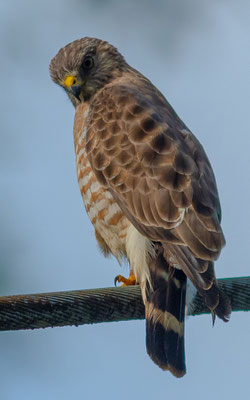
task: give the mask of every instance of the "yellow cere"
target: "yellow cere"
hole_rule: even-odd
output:
[[[68,88],[74,84],[78,83],[77,82],[76,78],[73,76],[70,75],[66,77],[64,81],[64,83]]]

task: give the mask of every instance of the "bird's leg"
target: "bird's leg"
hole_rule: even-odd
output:
[[[118,275],[116,276],[114,282],[116,286],[117,282],[123,284],[120,286],[128,286],[135,285],[137,284],[135,276],[132,269],[131,268],[130,273],[128,278],[123,277],[122,275]]]

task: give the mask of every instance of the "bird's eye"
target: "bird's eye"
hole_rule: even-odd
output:
[[[82,67],[85,69],[91,69],[94,65],[94,61],[93,57],[89,56],[86,56],[83,61],[82,63]]]

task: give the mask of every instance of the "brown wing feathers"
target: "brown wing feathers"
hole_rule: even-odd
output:
[[[158,287],[159,277],[151,273],[151,280],[156,289],[148,293],[146,305],[147,329],[147,347],[149,353],[156,363],[165,369],[170,368],[176,376],[182,376],[185,370],[184,349],[183,337],[175,332],[171,318],[167,318],[174,310],[171,301],[177,301],[177,308],[180,315],[178,322],[183,324],[185,275],[189,278],[203,296],[209,308],[226,322],[231,310],[229,300],[218,291],[213,266],[213,262],[218,256],[225,241],[220,225],[220,205],[215,181],[212,169],[201,145],[176,115],[170,106],[152,86],[148,90],[148,83],[142,82],[142,92],[147,94],[141,99],[139,91],[134,89],[133,85],[108,87],[100,92],[92,104],[93,122],[90,122],[87,134],[87,150],[89,159],[98,179],[108,188],[126,216],[142,234],[155,242],[160,242],[164,251],[164,261],[161,255],[161,263],[157,258],[153,261],[161,272],[160,263],[167,270],[169,263],[178,264],[183,270],[173,274],[181,275],[179,293],[171,279]],[[162,297],[166,303],[161,308],[161,312],[154,316],[158,309],[156,304]],[[161,322],[161,318],[166,318],[169,329]]]
[[[142,99],[132,84],[125,86],[111,86],[103,89],[93,102],[92,109],[93,116],[87,134],[87,150],[90,160],[99,180],[108,187],[127,216],[143,233],[154,241],[162,240],[166,243],[165,247],[167,252],[169,241],[187,248],[186,254],[180,255],[180,248],[176,246],[175,253],[180,265],[185,264],[189,253],[189,275],[198,288],[204,288],[207,283],[206,270],[208,263],[195,262],[195,258],[203,260],[212,261],[217,258],[225,241],[219,222],[220,207],[216,185],[212,170],[202,147],[181,121],[177,119],[170,106],[159,97],[156,109],[154,108],[157,91],[153,91],[153,98],[150,104],[148,84],[143,89],[149,102]]]

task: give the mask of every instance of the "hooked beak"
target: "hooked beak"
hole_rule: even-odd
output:
[[[71,92],[77,99],[78,100],[80,101],[80,96],[82,87],[82,83],[79,83],[79,82],[76,77],[72,75],[68,75],[64,80],[64,84]]]
[[[82,87],[83,86],[79,84],[75,84],[71,86],[70,85],[70,90],[72,93],[77,99],[78,100],[80,101],[80,96]]]

